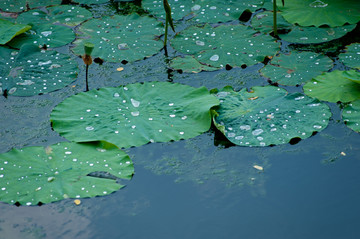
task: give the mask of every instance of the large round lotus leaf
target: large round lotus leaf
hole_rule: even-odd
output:
[[[353,130],[357,132],[360,132],[360,100],[356,100],[358,101],[355,101],[346,106],[343,110],[342,116],[344,121],[345,121],[347,126]]]
[[[349,80],[353,81],[354,82],[360,84],[360,72],[353,70],[349,70],[351,71],[345,71],[343,72],[343,76]]]
[[[30,25],[20,24],[15,24],[11,22],[0,18],[0,44],[5,44],[8,42],[16,36],[21,34],[29,30],[32,27]]]
[[[67,198],[80,198],[107,195],[122,188],[124,186],[117,183],[115,178],[130,179],[134,172],[133,165],[128,155],[114,146],[107,143],[80,144],[64,142],[58,144],[46,147],[29,147],[18,150],[14,149],[7,153],[0,155],[0,201],[13,204],[17,202],[23,205],[35,205],[39,203],[47,203],[61,200]],[[88,174],[104,172],[116,177],[102,177],[91,176]]]
[[[279,49],[279,45],[271,36],[260,34],[256,34],[256,32],[248,27],[241,25],[222,25],[214,28],[207,24],[202,27],[191,26],[178,34],[171,41],[172,46],[177,50],[185,54],[192,54],[200,62],[216,67],[224,67],[227,63],[231,66],[252,65],[263,61],[265,57],[274,55]]]
[[[46,8],[47,12],[40,9],[31,10],[23,13],[17,18],[17,22],[26,24],[31,23],[34,25],[50,23],[57,23],[64,24],[70,26],[74,26],[78,25],[82,22],[92,17],[92,13],[84,8],[70,5],[61,5],[59,6],[50,7]]]
[[[0,47],[0,93],[7,90],[9,94],[20,96],[30,96],[53,91],[62,88],[74,81],[77,75],[77,63],[65,54],[62,54],[55,51],[46,50],[40,50],[36,45],[25,45],[18,51],[12,50],[4,47]]]
[[[264,76],[268,77],[273,81],[283,85],[299,85],[305,82],[309,81],[314,77],[320,74],[325,71],[329,70],[332,66],[332,60],[326,56],[320,54],[309,52],[298,52],[294,51],[287,55],[283,54],[274,57],[271,61],[271,63],[264,67],[261,72]]]
[[[210,95],[208,91],[205,87],[199,88],[194,88],[189,86],[164,82],[148,82],[143,84],[138,83],[116,88],[104,88],[83,93],[70,97],[61,103],[52,111],[51,118],[53,128],[64,137],[72,141],[81,142],[87,141],[102,140],[113,143],[119,147],[124,147],[139,146],[151,142],[165,142],[173,140],[188,139],[196,136],[208,130],[211,123],[210,108],[218,104],[218,100],[214,96]]]
[[[305,84],[303,88],[305,93],[309,96],[317,98],[317,99],[332,102],[337,102],[339,101],[344,102],[348,102],[360,99],[360,85],[350,80],[344,76],[343,71],[336,70],[329,73],[324,73],[316,77],[309,82]]]
[[[314,26],[318,27],[324,25],[332,27],[341,26],[345,24],[345,23],[354,24],[360,21],[360,5],[358,0],[345,0],[341,1],[337,0],[286,0],[283,7],[281,1],[277,1],[277,5],[283,13],[282,14],[285,19],[289,22],[294,24],[298,24],[302,26]]]
[[[56,5],[61,4],[62,0],[38,0],[34,1],[24,0],[1,0],[0,3],[0,9],[7,12],[21,12],[27,10],[27,3],[30,8],[44,7],[45,6]]]
[[[319,131],[326,128],[331,114],[328,106],[316,100],[298,93],[289,94],[283,89],[271,86],[265,87],[254,87],[249,93],[246,89],[236,92],[225,88],[216,94],[221,103],[219,108],[216,109],[217,115],[214,120],[216,126],[232,143],[243,146],[262,146],[275,145],[287,143],[293,138],[299,138],[303,139],[311,136],[314,131]]]
[[[277,26],[279,33],[279,37],[283,40],[294,43],[307,44],[319,43],[329,41],[340,38],[355,28],[356,24],[333,28],[329,27],[302,27],[290,24],[281,16],[281,13],[277,13]],[[264,33],[269,33],[273,31],[273,12],[268,11],[257,14],[253,19],[251,24],[254,29]],[[289,33],[281,34],[282,30]]]
[[[195,58],[191,56],[186,55],[183,57],[177,57],[171,60],[170,67],[176,70],[181,70],[186,73],[198,73],[202,71],[214,71],[219,69],[217,68],[211,67],[207,65],[199,63]]]
[[[12,47],[17,48],[21,48],[22,45],[31,43],[39,46],[40,47],[47,46],[47,48],[51,48],[63,46],[71,42],[75,39],[75,34],[72,29],[68,28],[68,27],[50,24],[45,24],[41,25],[37,25],[30,30],[25,33],[18,36],[8,43]]]
[[[239,19],[240,15],[246,10],[254,11],[259,8],[260,8],[264,1],[262,0],[244,0],[240,1],[234,0],[190,0],[186,1],[172,0],[168,0],[171,10],[172,18],[175,20],[179,20],[188,15],[193,14],[196,21],[209,23],[224,22],[235,20]],[[155,15],[165,18],[165,14],[163,4],[163,0],[142,0],[142,7],[146,10]]]
[[[119,62],[123,60],[130,61],[130,62],[142,59],[157,54],[164,44],[158,38],[163,32],[163,27],[154,18],[146,17],[141,17],[135,14],[131,15],[123,16],[116,15],[111,17],[105,17],[101,19],[93,19],[86,22],[79,27],[78,31],[81,32],[78,39],[73,43],[77,46],[73,50],[75,54],[82,55],[84,52],[84,43],[89,42],[93,43],[95,46],[92,55],[112,62]]]
[[[339,54],[339,60],[345,64],[347,66],[354,68],[360,69],[360,43],[355,43],[348,45],[346,49],[346,52],[344,53]]]

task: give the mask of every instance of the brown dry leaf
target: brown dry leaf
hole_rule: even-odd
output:
[[[263,171],[264,170],[262,166],[256,165],[254,165],[253,168],[258,169],[256,170]]]
[[[77,199],[74,200],[75,205],[80,205],[81,204],[81,200]]]
[[[119,70],[119,72],[124,70],[124,68],[122,67],[120,67],[116,69],[118,72]]]

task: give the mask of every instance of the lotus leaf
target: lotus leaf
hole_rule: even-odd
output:
[[[27,44],[35,44],[42,48],[45,44],[47,48],[51,48],[63,46],[75,40],[75,34],[72,29],[64,26],[55,25],[49,24],[45,24],[41,25],[37,25],[27,32],[18,36],[8,43],[12,47],[17,48],[21,48],[22,45]]]
[[[348,45],[346,48],[346,52],[344,53],[339,54],[339,60],[345,64],[347,66],[354,68],[360,69],[360,43],[355,43]]]
[[[84,8],[70,5],[62,5],[58,6],[50,7],[46,8],[47,12],[43,10],[39,9],[31,10],[20,14],[16,21],[19,23],[23,23],[36,25],[40,24],[40,25],[48,23],[51,24],[53,23],[62,24],[69,26],[74,26],[78,25],[82,22],[92,17],[92,13]]]
[[[279,45],[271,36],[260,34],[256,34],[256,32],[248,27],[241,25],[222,25],[214,28],[207,24],[202,27],[191,26],[178,34],[172,39],[171,43],[174,48],[182,53],[195,55],[195,57],[199,62],[207,64],[214,67],[224,67],[228,64],[231,66],[252,65],[260,62],[264,60],[266,56],[273,56],[279,49]]]
[[[319,43],[329,41],[340,38],[355,28],[356,24],[333,28],[329,27],[302,27],[290,24],[281,16],[281,13],[277,13],[277,26],[279,31],[280,29],[279,37],[283,40],[294,43],[307,44]],[[273,31],[273,13],[268,11],[257,14],[252,20],[251,24],[254,29],[264,33],[269,33]],[[285,34],[281,34],[282,31],[288,32]]]
[[[16,36],[25,32],[31,29],[31,27],[30,25],[20,24],[15,24],[11,22],[0,18],[0,44],[5,44],[8,42]]]
[[[344,121],[348,127],[357,132],[360,132],[360,100],[359,100],[352,102],[346,106],[343,110],[342,116]]]
[[[62,0],[38,0],[34,1],[24,0],[2,0],[0,3],[0,9],[7,12],[21,12],[27,10],[27,3],[30,8],[34,8],[46,6],[55,5],[61,4]]]
[[[53,127],[61,135],[69,140],[79,142],[99,140],[103,140],[125,148],[143,145],[149,142],[165,142],[173,140],[188,139],[196,136],[208,130],[211,124],[210,108],[218,104],[218,100],[214,96],[210,95],[208,91],[205,87],[197,88],[179,84],[174,84],[167,82],[149,82],[142,84],[138,83],[116,88],[102,88],[98,90],[93,90],[70,97],[58,105],[51,114],[51,119]]]
[[[309,96],[317,98],[317,99],[332,102],[337,102],[339,101],[344,102],[348,102],[360,99],[360,85],[348,79],[343,73],[343,71],[336,70],[329,73],[324,73],[316,77],[309,82],[304,85],[304,93]]]
[[[105,3],[110,1],[108,0],[74,0],[72,1],[77,3],[89,5],[92,4],[100,4]]]
[[[300,1],[296,0],[287,0],[283,7],[281,1],[277,1],[277,5],[282,12],[283,17],[289,22],[294,24],[296,23],[302,26],[315,26],[317,27],[325,25],[332,27],[343,26],[345,23],[354,24],[360,21],[360,6],[358,0],[346,0],[342,1],[334,0],[304,0]]]
[[[116,182],[115,178],[127,179],[131,179],[134,172],[133,165],[128,155],[114,146],[107,143],[78,144],[74,143],[63,142],[58,144],[46,147],[29,147],[21,149],[14,149],[9,152],[0,155],[0,201],[13,204],[17,202],[23,205],[35,205],[39,203],[47,203],[61,200],[67,198],[81,198],[107,195],[124,187]],[[99,177],[91,176],[88,174],[104,172],[116,177]]]
[[[173,20],[179,20],[188,15],[194,14],[196,21],[210,23],[225,22],[239,19],[240,15],[246,10],[250,10],[254,11],[259,8],[260,8],[264,1],[262,0],[258,0],[254,1],[250,0],[244,0],[240,1],[232,0],[201,0],[197,1],[191,0],[187,1],[169,0],[169,3],[171,7],[171,12]],[[160,18],[165,18],[165,14],[162,0],[143,0],[142,3],[143,8],[153,14],[162,17]]]
[[[82,33],[78,36],[80,37],[73,43],[77,46],[73,50],[75,54],[83,55],[84,43],[89,42],[93,43],[96,46],[93,52],[93,56],[98,57],[111,62],[118,62],[124,60],[132,62],[138,60],[154,55],[163,47],[163,43],[158,38],[163,32],[163,28],[154,18],[146,17],[141,17],[136,14],[125,16],[116,15],[111,17],[105,17],[101,19],[93,19],[88,21],[81,25],[78,30]]]
[[[299,93],[288,94],[286,90],[272,86],[266,86],[264,87],[253,87],[249,93],[245,88],[239,92],[235,92],[231,89],[225,88],[219,91],[216,95],[221,103],[215,114],[214,121],[217,128],[233,143],[242,146],[265,146],[282,144],[287,143],[294,138],[299,138],[303,139],[311,136],[314,131],[320,131],[327,127],[329,118],[331,115],[329,107],[315,99],[310,98]]]
[[[59,53],[55,51],[41,50],[36,46],[26,44],[18,51],[12,50],[4,47],[0,47],[0,93],[7,90],[9,94],[20,96],[30,96],[53,91],[61,88],[69,84],[75,80],[77,73],[77,64],[70,58],[64,54]]]
[[[199,63],[194,57],[186,55],[187,56],[182,57],[178,57],[174,58],[171,62],[170,67],[176,70],[181,70],[186,73],[198,73],[202,71],[214,71],[219,69],[217,68],[211,67],[204,64]]]
[[[353,70],[349,70],[351,71],[345,71],[343,72],[343,76],[349,80],[353,81],[354,82],[360,84],[360,72]]]
[[[320,74],[325,71],[329,70],[332,66],[332,60],[325,55],[309,52],[298,52],[294,51],[287,55],[283,54],[274,57],[271,61],[271,63],[264,67],[261,72],[264,76],[268,77],[273,81],[283,85],[300,85],[305,82],[310,81],[314,77]]]

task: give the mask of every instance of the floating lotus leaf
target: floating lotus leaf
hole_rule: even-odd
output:
[[[347,66],[354,68],[360,69],[360,43],[355,43],[348,45],[346,48],[346,52],[344,53],[339,54],[339,60],[345,64]]]
[[[74,0],[72,1],[77,3],[89,5],[92,4],[100,4],[105,3],[110,1],[108,0]]]
[[[185,54],[193,54],[199,62],[207,64],[214,67],[225,67],[226,63],[231,66],[252,65],[263,61],[265,57],[274,55],[279,49],[279,45],[271,36],[260,34],[256,34],[256,32],[248,27],[241,25],[222,25],[214,28],[207,24],[201,27],[192,26],[179,33],[171,42],[172,46],[177,50]]]
[[[235,1],[237,0],[203,0],[197,1],[191,0],[187,1],[169,0],[168,1],[171,7],[171,12],[173,20],[179,20],[188,15],[193,14],[196,21],[209,23],[224,22],[235,20],[239,19],[240,15],[246,10],[254,11],[259,8],[260,8],[264,1],[260,0],[253,1],[249,0]],[[142,0],[142,7],[146,10],[155,15],[165,18],[165,14],[162,0]]]
[[[178,57],[174,58],[171,62],[170,67],[176,70],[181,70],[186,73],[198,73],[202,71],[214,71],[219,69],[217,68],[211,67],[204,64],[199,63],[194,57],[186,55],[187,56],[182,57]]]
[[[37,25],[30,30],[25,33],[18,36],[8,43],[11,47],[17,48],[21,48],[22,45],[27,44],[34,44],[40,46],[38,47],[42,47],[45,45],[49,48],[59,47],[68,44],[74,40],[75,40],[75,34],[72,29],[67,27],[63,26],[48,24],[41,25]]]
[[[299,93],[295,93],[289,94],[283,89],[271,86],[264,87],[253,87],[249,93],[245,88],[239,92],[235,92],[231,89],[225,88],[216,94],[221,103],[214,118],[214,122],[216,126],[232,143],[243,146],[262,146],[275,145],[287,143],[294,138],[300,138],[302,139],[310,137],[314,131],[320,131],[327,127],[329,119],[331,115],[329,107],[315,99],[310,98]]]
[[[27,9],[27,3],[30,8],[44,7],[45,6],[56,5],[61,4],[62,0],[38,0],[34,1],[24,0],[2,0],[0,3],[0,9],[7,12],[19,12],[26,11]]]
[[[82,22],[92,17],[92,13],[89,11],[81,7],[69,5],[62,5],[58,6],[50,7],[46,8],[47,12],[40,9],[31,10],[20,14],[17,19],[17,23],[32,23],[33,25],[50,23],[50,24],[54,23],[58,23],[70,26],[74,26],[78,25]]]
[[[16,36],[21,34],[31,29],[31,27],[30,25],[20,24],[15,24],[11,22],[0,18],[0,44],[5,44],[15,37]]]
[[[343,110],[342,115],[343,119],[348,127],[357,132],[360,132],[360,100],[359,100],[352,102],[346,106]]]
[[[93,19],[88,21],[81,25],[78,30],[82,33],[78,36],[80,37],[73,43],[77,46],[73,50],[75,54],[82,55],[84,52],[84,43],[89,42],[93,43],[95,47],[92,55],[112,62],[118,62],[124,60],[132,62],[138,60],[154,55],[163,47],[163,43],[158,38],[163,32],[163,27],[154,18],[146,17],[141,17],[135,14],[124,16],[117,15],[110,17],[105,17],[101,19]]]
[[[77,63],[64,54],[59,53],[55,51],[46,50],[40,50],[36,45],[25,45],[18,51],[12,50],[4,47],[0,47],[0,93],[3,93],[6,89],[8,94],[19,96],[30,96],[53,91],[61,88],[69,84],[75,80],[77,73]]]
[[[344,76],[343,71],[336,70],[329,73],[324,73],[316,77],[309,82],[305,84],[303,88],[305,93],[309,96],[317,98],[317,99],[332,102],[337,102],[339,101],[344,102],[348,102],[360,99],[360,85],[350,80]]]
[[[124,147],[139,146],[151,142],[165,142],[173,140],[188,139],[196,136],[208,130],[211,123],[210,108],[218,104],[218,100],[214,96],[210,95],[208,91],[205,87],[197,88],[179,84],[174,84],[166,82],[148,82],[143,84],[138,83],[116,88],[104,88],[83,93],[70,97],[61,103],[52,111],[51,118],[53,128],[64,137],[72,141],[81,142],[87,141],[102,140],[113,143],[119,147]]]
[[[311,44],[324,42],[333,40],[342,37],[349,32],[353,30],[356,26],[356,24],[339,27],[313,27],[302,27],[290,24],[281,16],[281,13],[277,13],[277,25],[279,33],[279,37],[283,40],[294,43],[307,44]],[[257,14],[252,20],[252,26],[254,29],[264,33],[269,33],[273,31],[273,12],[268,11]],[[289,32],[285,34],[280,33],[283,31]]]
[[[65,142],[46,147],[29,147],[18,150],[14,149],[7,153],[0,155],[0,201],[13,204],[17,202],[23,205],[35,205],[39,203],[47,203],[61,200],[67,198],[82,198],[107,195],[122,188],[124,186],[117,183],[115,178],[127,179],[131,179],[134,172],[133,165],[128,155],[114,146],[107,143],[80,144]],[[110,174],[115,177],[102,178],[88,175],[97,172],[105,172]]]
[[[287,55],[283,54],[274,57],[269,64],[264,67],[261,72],[264,76],[268,77],[273,81],[283,85],[300,85],[305,82],[310,81],[314,77],[320,74],[325,71],[329,70],[332,66],[332,60],[326,56],[320,54],[309,52],[298,52],[294,51]]]
[[[349,80],[353,81],[354,82],[360,84],[360,72],[353,70],[349,70],[351,71],[345,71],[343,72],[343,76]]]
[[[341,26],[345,24],[345,23],[354,24],[360,21],[360,7],[358,0],[346,0],[342,1],[334,0],[286,0],[283,7],[281,1],[277,1],[277,5],[282,12],[283,17],[289,22],[294,24],[296,23],[302,26],[314,26],[318,27],[324,25],[332,27]]]

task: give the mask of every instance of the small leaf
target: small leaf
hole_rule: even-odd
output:
[[[353,43],[347,46],[346,47],[346,52],[344,53],[339,54],[339,61],[343,63],[345,65],[353,68],[360,69],[360,43]]]
[[[20,24],[15,24],[11,22],[0,18],[0,44],[5,44],[18,35],[19,35],[31,29],[31,27],[30,25]]]
[[[357,132],[360,132],[360,100],[356,100],[348,104],[343,110],[342,115],[344,122],[346,122],[347,127],[348,127]]]

